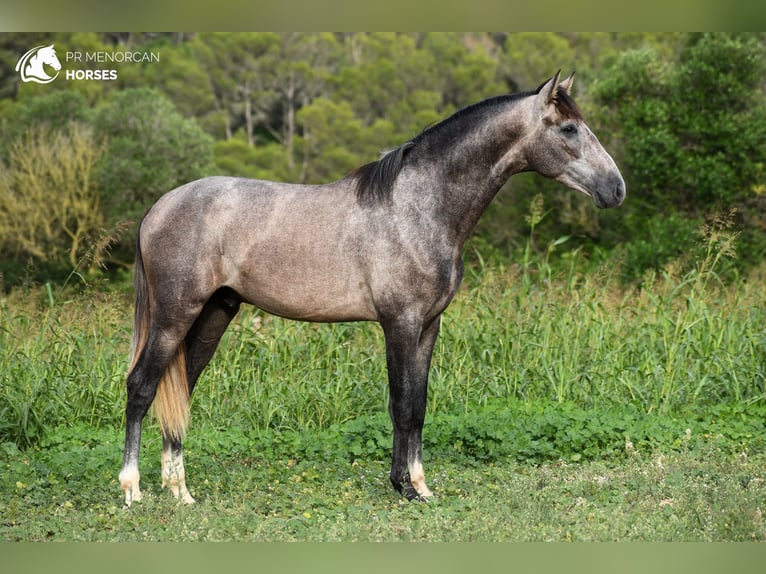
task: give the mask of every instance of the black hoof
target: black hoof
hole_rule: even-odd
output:
[[[404,480],[400,481],[391,478],[391,482],[395,490],[405,497],[407,499],[411,501],[428,502],[427,498],[420,495],[415,489],[409,481],[408,476]]]

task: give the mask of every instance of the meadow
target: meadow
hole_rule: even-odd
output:
[[[766,505],[764,300],[766,267],[724,282],[720,274],[734,237],[709,232],[694,259],[645,276],[639,285],[622,285],[616,265],[587,266],[577,249],[549,264],[555,243],[543,254],[524,253],[514,265],[486,262],[475,252],[468,252],[468,271],[460,293],[445,314],[432,365],[423,457],[435,500],[428,504],[408,503],[391,490],[387,476],[391,441],[382,332],[373,324],[318,325],[286,321],[248,307],[234,321],[195,392],[186,453],[187,479],[197,505],[181,507],[159,488],[159,434],[155,420],[146,418],[141,480],[149,497],[126,511],[116,477],[121,463],[125,376],[132,318],[131,289],[98,284],[78,288],[46,287],[14,291],[0,301],[0,538],[10,540],[439,540],[443,541],[570,540],[725,541],[764,540],[763,510]]]

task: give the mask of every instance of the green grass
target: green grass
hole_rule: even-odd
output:
[[[470,464],[464,458],[444,456],[428,462],[430,483],[437,496],[429,504],[409,503],[393,492],[387,480],[387,461],[371,458],[353,459],[286,456],[287,452],[263,454],[258,441],[236,429],[220,434],[203,428],[189,441],[187,455],[190,484],[198,503],[191,507],[180,505],[159,487],[159,440],[149,438],[143,452],[145,499],[123,510],[115,470],[119,463],[120,433],[79,428],[53,433],[49,444],[21,453],[7,447],[2,457],[0,494],[4,505],[0,534],[4,540],[155,541],[237,540],[244,541],[736,541],[763,540],[766,535],[763,512],[766,495],[763,473],[765,455],[732,451],[719,439],[681,435],[685,447],[657,451],[627,446],[620,455],[575,463],[559,460],[533,464],[506,457],[489,462]]]
[[[584,265],[579,252],[569,253],[554,269],[545,256],[524,255],[521,265],[509,267],[473,260],[459,296],[446,312],[433,361],[424,441],[426,473],[438,499],[431,505],[406,504],[389,487],[387,474],[390,446],[383,336],[377,324],[314,325],[287,321],[245,308],[230,328],[194,393],[186,462],[190,488],[200,503],[194,508],[178,507],[159,488],[159,439],[155,421],[147,420],[142,463],[143,485],[152,496],[125,512],[116,479],[121,460],[125,375],[133,307],[126,292],[46,290],[17,291],[0,301],[0,504],[4,508],[0,536],[7,539],[276,540],[740,540],[763,539],[766,343],[763,269],[730,284],[718,279],[723,249],[709,242],[694,262],[645,277],[640,287],[621,286],[616,266],[577,273]]]

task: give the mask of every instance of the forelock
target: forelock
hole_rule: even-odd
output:
[[[581,112],[572,98],[564,89],[559,86],[556,91],[556,94],[554,98],[554,103],[558,112],[566,119],[570,119],[583,120]]]

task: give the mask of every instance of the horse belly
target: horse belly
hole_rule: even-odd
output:
[[[360,298],[354,297],[347,293],[333,293],[329,292],[313,293],[297,289],[293,286],[288,286],[284,289],[276,290],[266,287],[260,288],[248,289],[244,295],[247,302],[272,314],[292,319],[317,322],[330,322],[376,320],[376,315],[374,309]]]
[[[359,252],[358,229],[365,227],[354,215],[354,204],[348,203],[353,196],[345,192],[337,195],[331,188],[309,190],[288,186],[277,191],[265,191],[222,208],[224,215],[218,219],[217,247],[213,255],[222,259],[227,285],[238,291],[246,301],[273,314],[295,319],[323,322],[375,319],[375,313]]]
[[[278,264],[262,262],[253,264],[251,270],[241,275],[235,285],[231,285],[249,303],[270,313],[292,319],[321,322],[376,320],[376,314],[367,285],[359,273],[333,265],[322,265],[315,260],[305,260],[288,257],[277,258]]]

